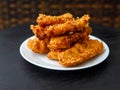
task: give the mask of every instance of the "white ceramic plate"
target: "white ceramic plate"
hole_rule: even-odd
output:
[[[44,68],[55,70],[62,70],[66,71],[71,70],[76,70],[88,68],[99,64],[105,60],[109,54],[109,48],[107,44],[105,42],[98,38],[94,36],[90,35],[91,40],[92,39],[96,39],[102,42],[103,42],[104,48],[104,52],[98,56],[94,58],[93,59],[86,62],[82,64],[72,67],[64,67],[59,64],[58,61],[56,61],[48,59],[46,55],[45,54],[41,54],[35,53],[32,51],[27,47],[27,43],[29,39],[34,37],[35,36],[30,37],[23,42],[20,47],[20,53],[23,58],[30,63],[37,66]]]

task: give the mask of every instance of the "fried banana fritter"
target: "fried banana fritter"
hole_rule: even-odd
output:
[[[65,13],[67,14],[64,14],[60,16],[48,16],[41,14],[40,15],[37,20],[38,21],[44,24],[47,24],[47,26],[45,25],[43,26],[42,24],[42,26],[38,24],[39,25],[31,25],[31,27],[30,27],[34,34],[40,39],[44,39],[45,37],[49,38],[55,36],[62,35],[67,33],[79,31],[83,31],[86,27],[89,27],[89,19],[90,19],[89,15],[85,15],[80,18],[75,19],[70,13]]]
[[[48,53],[49,51],[48,46],[47,48],[48,39],[40,40],[36,37],[32,38],[34,39],[29,39],[28,43],[27,44],[28,48],[37,53],[44,54],[44,53]]]
[[[64,23],[59,24],[51,25],[46,28],[45,29],[45,34],[48,36],[56,36],[71,32],[80,31],[84,30],[84,28],[88,26],[89,22],[88,24],[89,18],[89,16],[88,15],[84,15],[84,16],[81,17],[83,18],[78,18],[75,20],[71,20],[67,21]]]
[[[29,49],[30,49],[34,52],[42,54],[47,54],[47,56],[49,59],[58,60],[58,62],[62,65],[66,67],[74,66],[82,63],[89,60],[94,57],[98,55],[102,52],[104,48],[102,42],[101,42],[97,40],[91,40],[89,37],[92,31],[92,29],[89,25],[89,21],[90,19],[89,15],[86,14],[84,15],[80,18],[79,17],[75,18],[74,18],[72,14],[68,13],[66,13],[59,16],[52,16],[43,14],[39,14],[38,18],[36,19],[37,25],[31,25],[30,27],[35,37],[29,40],[28,41],[27,45]]]
[[[31,25],[30,28],[34,34],[37,38],[42,39],[48,38],[45,33],[44,28],[39,26],[40,25]]]
[[[67,21],[68,20],[74,19],[73,18],[72,14],[68,13],[65,13],[65,14],[58,16],[52,16],[43,14],[39,14],[39,15],[36,21],[37,21],[37,23],[41,26],[46,26],[50,25],[63,23]]]
[[[58,50],[54,51],[55,50],[51,51],[47,54],[47,57],[52,60],[58,60],[58,56],[61,51],[62,50]]]
[[[100,54],[101,52],[102,54],[103,48],[104,48],[102,43],[97,40],[89,40],[83,43],[77,43],[72,47],[71,48],[64,51],[60,53],[59,52],[58,59],[60,64],[66,67],[74,66],[89,60],[94,57]]]
[[[78,42],[82,42],[89,39],[89,37],[88,37],[91,32],[91,28],[85,28],[87,29],[81,32],[76,32],[72,34],[68,34],[63,36],[51,37],[50,41],[48,45],[49,49],[52,50],[63,49],[67,49],[71,47],[74,43]]]
[[[71,41],[69,36],[60,36],[62,37],[59,36],[57,37],[52,37],[50,40],[49,45],[48,43],[48,48],[51,50],[64,49],[70,48],[71,44]]]

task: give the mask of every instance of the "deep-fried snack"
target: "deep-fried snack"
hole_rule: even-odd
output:
[[[46,53],[48,58],[54,60],[58,60],[58,62],[62,65],[66,67],[74,66],[89,60],[94,57],[98,55],[103,52],[104,46],[103,48],[103,43],[97,40],[93,40],[89,39],[89,35],[91,34],[92,30],[92,29],[89,25],[89,19],[90,19],[89,15],[86,14],[84,15],[80,18],[79,17],[75,18],[69,13],[65,13],[65,14],[58,16],[52,16],[43,14],[39,14],[38,19],[37,17],[36,21],[38,25],[31,25],[31,27],[30,27],[35,37],[29,40],[28,41],[27,45],[29,49],[30,49],[34,52],[42,54]]]
[[[81,17],[83,18],[77,18],[76,20],[72,19],[73,20],[69,19],[71,20],[67,20],[63,23],[57,23],[58,24],[54,23],[54,25],[50,25],[45,27],[43,27],[39,25],[31,25],[30,27],[32,31],[35,35],[36,36],[40,39],[48,38],[51,37],[67,33],[78,31],[82,32],[86,27],[90,27],[88,25],[89,23],[88,22],[90,17],[88,15],[84,15],[84,16]],[[50,18],[54,17],[55,18],[56,17],[57,21],[59,17],[60,18],[61,18],[66,16],[67,18],[67,16],[72,18],[71,13],[69,16],[69,13],[67,13],[61,16],[46,16],[47,17],[52,17]],[[47,23],[50,21],[48,20],[49,21],[45,23]],[[41,23],[43,21],[42,19]],[[59,21],[60,22],[61,22],[61,20]]]
[[[31,25],[30,28],[36,37],[40,39],[44,39],[47,38],[46,34],[44,32],[44,28],[39,26],[40,25]]]
[[[104,47],[103,46],[102,42],[101,42],[97,40],[89,40],[83,43],[77,43],[72,47],[71,48],[64,51],[60,53],[59,52],[58,59],[60,64],[66,67],[74,66],[89,60],[94,57],[100,54],[101,53],[102,53]]]
[[[47,55],[48,58],[52,60],[58,60],[58,56],[61,51],[62,50],[54,50],[56,51],[52,50],[54,51],[50,51]]]
[[[91,34],[92,32],[92,28],[89,26],[87,26],[83,29],[85,29],[84,32],[85,30],[84,35],[85,36],[87,36]]]
[[[74,19],[73,18],[72,14],[68,13],[65,13],[65,14],[58,16],[51,16],[43,14],[39,14],[39,15],[36,21],[37,21],[37,23],[41,26],[46,26],[50,25],[63,23],[67,21],[68,20]]]
[[[51,50],[65,49],[66,49],[71,47],[74,43],[78,42],[82,42],[89,39],[88,35],[91,33],[91,28],[86,28],[84,31],[80,32],[76,32],[74,33],[61,36],[53,37],[50,38],[50,43],[49,41],[48,48]]]
[[[75,28],[75,24],[74,26],[73,21],[67,21],[64,23],[59,24],[51,25],[45,28],[46,30],[45,29],[45,34],[48,36],[55,36],[64,34],[68,32],[72,32],[76,31]]]
[[[32,38],[34,39],[29,39],[28,43],[27,44],[28,48],[37,53],[44,54],[44,53],[48,53],[49,51],[48,46],[47,48],[47,44],[49,40],[48,39],[40,40],[36,37]]]
[[[75,19],[77,20],[69,20],[65,22],[60,24],[50,25],[45,28],[45,34],[48,36],[55,36],[60,35],[71,32],[80,31],[84,30],[84,28],[88,26],[89,23],[88,22],[90,17],[88,16],[90,15],[85,15],[80,18]]]
[[[90,35],[92,31],[91,27],[85,27],[84,30],[77,32],[74,33],[70,35],[71,42],[74,43],[78,42],[81,43],[89,39],[89,35]]]
[[[71,44],[71,40],[69,36],[70,35],[65,35],[67,36],[63,36],[53,37],[51,38],[49,43],[48,46],[49,49],[52,50],[65,49],[70,48]]]

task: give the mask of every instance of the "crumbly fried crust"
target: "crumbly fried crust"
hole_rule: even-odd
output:
[[[104,48],[102,43],[97,40],[89,40],[85,42],[80,44],[81,43],[77,43],[72,47],[71,48],[64,51],[60,53],[59,52],[58,59],[60,64],[66,67],[74,66],[89,60],[94,57],[100,54],[101,52],[102,54],[103,48]]]
[[[47,55],[48,58],[52,60],[58,60],[58,56],[61,51],[57,50],[55,51],[50,51]]]
[[[89,20],[89,16],[87,15],[85,15],[80,18],[75,19],[77,20],[72,19],[74,20],[67,20],[66,22],[59,24],[51,25],[46,28],[45,29],[45,34],[48,36],[55,36],[62,35],[66,33],[78,31],[80,31],[84,30],[84,28],[88,26],[89,22],[88,24]]]
[[[36,19],[37,25],[31,25],[30,27],[33,33],[36,37],[34,38],[29,40],[27,44],[29,49],[30,49],[34,52],[39,53],[41,54],[46,53],[49,59],[58,60],[58,62],[62,65],[66,67],[74,66],[89,60],[94,57],[102,53],[104,47],[103,46],[102,42],[101,42],[97,40],[90,40],[89,37],[92,31],[92,29],[89,25],[89,21],[90,19],[89,15],[86,14],[84,15],[80,18],[79,17],[75,18],[70,13],[66,13],[59,16],[52,16],[43,14],[39,14],[38,18]]]
[[[44,28],[39,26],[40,25],[30,25],[30,28],[34,34],[37,38],[42,39],[48,38],[45,33]]]
[[[68,13],[65,13],[65,14],[58,16],[52,16],[43,14],[39,14],[39,15],[36,21],[37,21],[38,25],[42,26],[46,26],[50,25],[63,23],[67,21],[68,20],[74,19],[73,18],[72,14]]]
[[[71,47],[74,43],[78,42],[82,42],[89,39],[89,37],[88,37],[91,32],[91,28],[88,28],[87,26],[86,30],[85,30],[81,32],[77,32],[70,34],[60,36],[52,37],[50,39],[50,43],[49,41],[48,48],[51,50],[63,49],[67,49]]]
[[[44,53],[48,53],[49,51],[48,46],[47,48],[48,39],[40,40],[36,37],[32,38],[34,39],[29,39],[28,43],[27,44],[28,48],[29,48],[33,51],[37,53],[43,54]]]

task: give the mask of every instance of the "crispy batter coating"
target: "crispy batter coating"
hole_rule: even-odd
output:
[[[45,34],[48,36],[55,36],[60,35],[71,32],[79,31],[84,30],[85,27],[88,26],[89,23],[88,22],[90,17],[88,16],[90,15],[85,15],[80,18],[75,19],[77,20],[69,20],[65,22],[60,24],[50,25],[45,28]]]
[[[46,26],[45,34],[48,36],[55,36],[64,34],[68,32],[72,32],[77,30],[75,30],[75,26],[73,22],[74,21],[66,21],[65,23],[57,24],[48,26],[47,28]]]
[[[47,38],[46,34],[44,32],[44,28],[39,26],[40,25],[31,25],[30,28],[36,37],[40,39],[44,39]]]
[[[54,37],[51,38],[49,44],[48,43],[48,48],[51,50],[64,49],[70,48],[71,44],[71,41],[69,36],[67,34],[66,36],[62,36]]]
[[[40,39],[44,39],[45,37],[49,38],[55,36],[61,35],[72,32],[81,31],[81,32],[87,27],[89,27],[89,23],[88,22],[90,18],[89,15],[85,15],[80,18],[74,19],[71,14],[68,13],[64,14],[60,16],[48,16],[41,14],[40,13],[40,17],[44,19],[40,19],[41,22],[44,22],[45,25],[45,22],[44,20],[48,20],[46,22],[47,23],[51,23],[47,26],[33,25],[30,26],[30,27],[33,33]],[[49,18],[53,19],[54,24],[50,24],[52,23],[52,20],[47,19],[49,20],[46,19]],[[45,16],[46,17],[45,19],[41,16]],[[63,19],[65,20],[59,20],[60,18]],[[70,18],[68,19],[67,19],[65,18]],[[57,22],[55,21],[56,19],[57,21]],[[71,18],[73,19],[69,19]],[[62,22],[63,21],[65,22]],[[59,22],[61,23],[58,23]]]
[[[61,42],[57,44],[57,41],[56,44],[54,44],[52,43],[52,45],[50,45],[48,44],[48,47],[50,49],[50,52],[47,54],[47,56],[49,59],[52,59],[52,60],[58,60],[58,56],[60,52],[67,50],[67,49],[72,47],[72,45],[71,46],[70,45],[69,46],[65,44],[63,45],[63,47],[62,47],[62,45],[59,44],[63,42]],[[86,41],[89,40],[89,37],[83,38],[84,40],[81,39],[79,42],[81,43],[81,42],[84,42]],[[72,44],[73,42],[71,42]],[[60,46],[58,47],[58,46]],[[69,42],[70,43],[70,42]],[[73,44],[74,45],[74,44]],[[65,45],[65,46],[64,46]],[[59,47],[60,47],[60,48]],[[63,48],[64,47],[64,48]]]
[[[52,16],[43,14],[39,14],[39,15],[36,21],[37,21],[37,23],[41,26],[46,26],[50,25],[63,23],[67,21],[68,20],[74,19],[73,18],[72,14],[68,13],[65,13],[65,14],[58,16]]]
[[[58,50],[54,51],[55,50],[51,51],[47,54],[47,57],[52,60],[58,60],[58,56],[61,51],[62,50]]]
[[[58,57],[59,61],[60,64],[66,67],[74,66],[89,60],[94,57],[100,54],[101,52],[102,54],[103,48],[104,48],[102,43],[97,40],[89,40],[85,42],[80,44],[81,43],[76,43],[74,46],[69,49],[66,50],[60,53],[59,53]]]
[[[75,18],[69,13],[65,13],[65,14],[58,16],[52,16],[43,14],[39,14],[38,19],[37,17],[36,21],[38,25],[31,25],[30,27],[35,37],[29,40],[27,44],[28,48],[32,50],[34,52],[42,54],[46,53],[48,58],[54,60],[58,60],[58,62],[62,65],[66,67],[69,67],[77,65],[89,60],[94,57],[98,55],[102,52],[104,48],[102,42],[101,42],[97,40],[93,40],[89,39],[89,35],[91,34],[92,30],[92,29],[89,25],[89,19],[90,19],[89,15],[86,14],[84,15],[80,18],[79,17]]]
[[[48,39],[40,40],[36,37],[32,38],[34,39],[29,39],[28,43],[27,44],[28,48],[37,53],[44,54],[44,53],[48,53],[49,51],[48,46],[47,48]]]
[[[76,32],[71,34],[63,35],[64,36],[51,37],[50,41],[48,45],[48,48],[51,50],[63,49],[67,49],[71,47],[74,43],[78,42],[82,42],[89,39],[89,37],[88,37],[91,32],[91,28],[85,28],[87,29],[81,32]]]

